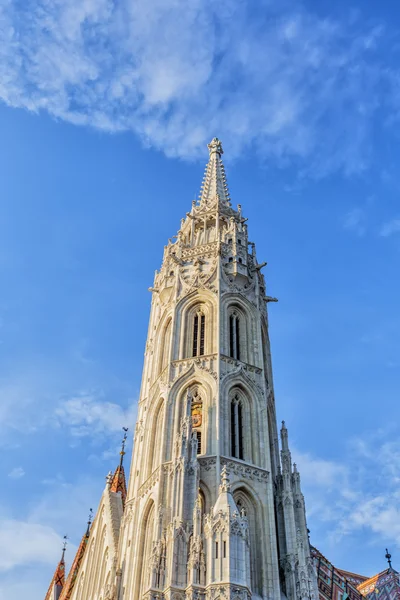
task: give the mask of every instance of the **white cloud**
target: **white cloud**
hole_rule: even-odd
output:
[[[27,0],[22,7],[11,0],[5,0],[0,9],[0,98],[9,105],[36,111],[45,110],[55,117],[109,131],[132,130],[145,142],[163,150],[169,155],[192,157],[204,154],[204,145],[212,135],[219,135],[229,147],[229,156],[235,156],[252,144],[265,156],[299,160],[304,171],[320,174],[336,169],[351,173],[364,169],[369,159],[373,117],[385,103],[393,103],[392,82],[398,77],[379,60],[384,50],[384,27],[364,28],[354,19],[341,23],[307,11],[294,1],[253,3],[230,0],[193,0],[189,3],[183,0],[65,0],[49,3],[44,0]]]
[[[366,215],[365,210],[359,208],[355,208],[348,212],[344,220],[343,224],[344,228],[355,233],[359,236],[363,236],[366,232]]]
[[[312,532],[311,538],[313,542],[324,547],[328,553],[335,552],[342,537],[361,531],[367,532],[370,540],[376,538],[382,544],[391,542],[400,546],[400,494],[399,490],[400,474],[400,444],[397,440],[397,432],[393,430],[386,430],[349,441],[345,458],[343,463],[324,459],[295,451],[294,454],[301,476],[303,491],[305,495],[307,512]]]
[[[58,556],[62,543],[61,537],[50,527],[44,525],[9,519],[0,520],[0,571],[6,571],[19,566],[34,563],[51,564],[55,564],[55,557]]]
[[[14,467],[8,475],[9,478],[14,479],[18,479],[22,478],[25,474],[25,472],[23,468],[21,467]]]
[[[399,233],[400,233],[400,219],[393,219],[383,225],[380,231],[380,235],[384,237],[388,237],[394,234]]]
[[[73,397],[62,401],[54,412],[59,425],[68,426],[74,436],[80,437],[88,435],[93,436],[100,434],[113,434],[118,431],[127,426],[132,428],[135,420],[136,412],[136,403],[131,402],[128,409],[124,409],[120,405],[106,401],[99,395],[83,392]]]

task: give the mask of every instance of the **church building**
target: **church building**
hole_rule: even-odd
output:
[[[66,580],[63,554],[44,600],[251,600],[317,600],[320,594],[317,576],[318,558],[310,547],[299,471],[291,458],[287,428],[283,422],[278,437],[268,325],[267,305],[277,300],[268,295],[262,270],[266,263],[259,263],[240,204],[232,207],[221,157],[223,153],[221,142],[215,137],[208,146],[209,156],[199,200],[193,201],[176,234],[165,247],[161,268],[156,273],[152,291],[151,308],[129,483],[126,487],[123,462],[124,445],[116,472],[109,475],[94,520],[89,522]]]

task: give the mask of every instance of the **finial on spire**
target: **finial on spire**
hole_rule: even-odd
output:
[[[68,537],[69,536],[65,535],[63,537],[64,542],[63,540],[62,552],[62,556],[61,561],[64,561],[65,553],[68,541]]]
[[[89,536],[90,529],[91,523],[92,525],[93,515],[93,510],[94,509],[90,508],[89,513],[87,524],[86,538],[87,537]]]
[[[386,547],[386,551],[385,558],[386,558],[389,565],[389,569],[392,569],[391,559],[391,555]]]
[[[285,421],[282,421],[281,434],[282,451],[287,451],[289,450],[288,441],[288,431],[286,426]]]
[[[214,137],[210,143],[208,144],[209,154],[217,153],[221,156],[223,154],[223,150],[221,142],[217,137]]]
[[[120,453],[120,466],[122,466],[123,460],[123,458],[125,454],[125,448],[127,437],[127,433],[129,428],[126,427],[122,427],[124,434],[122,442],[122,445]]]
[[[124,432],[120,454],[120,463],[112,476],[111,472],[107,478],[107,483],[109,486],[110,491],[116,493],[120,492],[121,494],[123,505],[126,497],[126,485],[124,469],[123,464],[123,458],[125,454],[125,448],[127,437],[128,427],[122,427]]]

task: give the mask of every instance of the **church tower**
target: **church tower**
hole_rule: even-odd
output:
[[[287,430],[284,423],[281,430],[281,453],[279,449],[268,328],[267,303],[276,300],[268,295],[261,270],[266,264],[258,262],[254,243],[249,241],[247,223],[240,206],[232,207],[221,157],[223,152],[220,141],[215,137],[209,145],[209,158],[200,196],[182,220],[178,234],[165,245],[162,265],[151,288],[152,302],[130,476],[121,524],[115,574],[115,600],[234,600],[261,599],[317,600],[318,591],[310,554],[304,504],[298,471],[291,461]]]

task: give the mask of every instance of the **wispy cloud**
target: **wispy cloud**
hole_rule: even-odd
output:
[[[253,144],[263,156],[274,157],[280,161],[295,159],[304,171],[320,175],[338,169],[348,173],[361,172],[370,159],[373,118],[384,105],[397,112],[395,85],[397,74],[386,67],[384,58],[388,39],[383,26],[371,27],[362,25],[353,18],[341,21],[321,17],[292,1],[276,4],[266,1],[255,5],[250,2],[192,0],[189,4],[183,0],[122,0],[74,0],[49,3],[42,0],[29,0],[22,5],[6,0],[0,9],[0,98],[9,105],[38,112],[44,110],[57,117],[79,125],[88,125],[112,132],[132,130],[144,141],[174,156],[195,157],[204,152],[204,145],[215,133],[228,143],[230,156],[235,156]]]
[[[397,218],[390,221],[389,221],[383,225],[380,231],[380,235],[384,237],[388,237],[392,235],[400,233],[400,218]]]
[[[23,468],[21,467],[16,467],[12,469],[8,475],[9,478],[14,479],[18,479],[22,478],[25,474],[25,472]]]
[[[55,411],[55,416],[59,424],[68,427],[74,436],[80,437],[85,436],[95,436],[99,434],[113,434],[124,426],[132,427],[134,423],[136,414],[136,404],[131,402],[129,408],[125,410],[118,404],[107,401],[98,394],[83,392],[73,397],[62,400],[59,404]]]
[[[344,462],[333,461],[295,451],[294,455],[300,471],[305,495],[309,520],[321,531],[324,539],[323,544],[334,548],[342,538],[361,530],[368,531],[370,535],[378,537],[381,542],[393,542],[400,546],[399,506],[400,494],[398,490],[400,479],[400,445],[394,432],[386,430],[349,441]]]
[[[25,564],[34,563],[54,564],[55,558],[59,553],[61,546],[61,539],[51,527],[39,524],[10,519],[5,519],[0,521],[0,571],[6,571]]]
[[[344,220],[343,226],[346,229],[357,234],[357,235],[361,237],[365,234],[367,229],[366,220],[366,212],[361,208],[355,208],[348,212]]]

